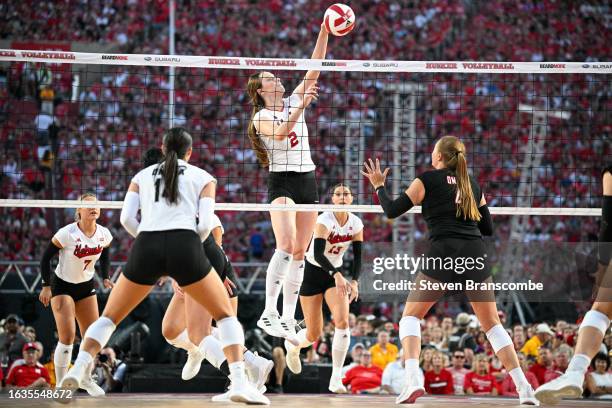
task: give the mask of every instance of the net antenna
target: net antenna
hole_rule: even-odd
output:
[[[530,129],[528,142],[521,151],[524,158],[523,164],[518,168],[522,169],[520,177],[516,205],[520,207],[531,207],[533,198],[533,183],[537,182],[536,170],[540,167],[542,158],[545,152],[545,147],[548,119],[552,118],[564,120],[568,120],[572,117],[568,111],[552,110],[524,104],[519,104],[518,111],[522,113],[532,115],[532,121]],[[522,265],[514,260],[523,259],[523,245],[520,245],[528,229],[530,215],[512,215],[509,243],[505,256],[506,260],[503,264],[503,276],[507,276],[510,283],[518,280],[520,275],[517,270]],[[535,314],[522,294],[515,291],[505,291],[499,294],[498,301],[509,317],[515,308],[521,325],[526,325],[525,311],[529,314],[531,321],[535,321]]]
[[[424,85],[416,83],[404,82],[399,84],[390,84],[385,86],[386,100],[385,107],[392,108],[392,113],[385,116],[393,118],[392,148],[393,152],[391,167],[392,171],[392,191],[394,198],[403,193],[407,186],[402,183],[411,182],[415,179],[416,155],[416,143],[417,139],[416,128],[416,109],[418,96],[424,92]],[[416,230],[414,213],[409,213],[392,221],[392,243],[407,241],[407,252],[413,255],[415,251],[415,238]],[[394,319],[398,321],[400,312],[399,304],[394,304]]]

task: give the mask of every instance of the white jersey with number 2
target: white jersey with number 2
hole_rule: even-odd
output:
[[[272,172],[309,172],[315,170],[315,166],[312,160],[309,144],[307,125],[304,118],[304,112],[302,112],[288,136],[282,140],[277,140],[271,137],[258,133],[266,148],[270,164],[269,169]],[[293,109],[297,109],[297,105],[301,104],[301,98],[297,95],[293,94],[289,97],[283,99],[283,111],[275,111],[264,108],[255,114],[253,118],[253,123],[258,131],[260,123],[266,121],[270,122],[274,121],[277,126],[281,125],[287,121]]]

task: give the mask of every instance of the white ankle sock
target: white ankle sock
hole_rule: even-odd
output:
[[[575,371],[580,372],[583,376],[587,372],[591,359],[587,355],[583,354],[575,354],[570,361],[570,362],[566,371],[567,372],[571,371]]]
[[[515,385],[517,390],[522,389],[527,386],[531,386],[530,385],[524,373],[521,368],[522,367],[517,367],[509,371],[509,375],[510,375]]]
[[[336,327],[332,341],[332,375],[337,377],[341,375],[342,370],[350,342],[350,329],[337,329]]]
[[[58,342],[55,350],[54,357],[54,363],[56,379],[56,384],[60,383],[68,370],[72,357],[73,344],[67,345],[63,344],[60,342]]]

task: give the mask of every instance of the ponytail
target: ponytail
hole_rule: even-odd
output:
[[[481,217],[476,201],[475,201],[467,167],[467,163],[464,152],[460,151],[457,154],[457,162],[456,171],[457,186],[459,197],[457,209],[457,217],[463,216],[464,219],[469,219],[476,222],[480,221]]]
[[[457,195],[458,195],[456,216],[478,222],[482,218],[478,208],[477,203],[474,197],[468,170],[467,161],[465,155],[465,146],[459,139],[454,136],[444,136],[437,142],[438,151],[441,153],[443,161],[448,169],[452,170],[455,174],[457,183]]]
[[[178,202],[179,194],[179,178],[178,159],[184,158],[187,152],[192,145],[192,136],[183,128],[171,128],[164,136],[163,141],[166,150],[164,158],[161,165],[163,169],[164,190],[162,195],[170,204],[174,204]]]
[[[253,108],[249,122],[247,133],[253,149],[260,164],[264,168],[269,166],[269,160],[267,150],[263,142],[257,133],[257,131],[253,120],[256,114],[265,106],[265,102],[257,90],[261,88],[261,82],[260,73],[250,75],[247,87],[247,91],[250,98]]]

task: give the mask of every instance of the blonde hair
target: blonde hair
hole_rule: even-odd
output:
[[[83,201],[85,198],[92,197],[97,200],[97,197],[95,193],[91,192],[86,192],[82,194],[81,194],[78,199],[79,201]],[[75,222],[79,222],[80,220],[79,208],[75,209],[75,214],[74,216]]]
[[[458,199],[456,216],[478,222],[481,218],[476,201],[474,197],[468,171],[465,146],[456,136],[444,136],[439,140],[437,145],[443,161],[447,168],[454,172],[456,177],[457,183]]]
[[[487,375],[489,372],[489,368],[488,359],[487,355],[483,353],[475,354],[472,365],[473,366],[472,371],[476,372],[477,371],[477,367],[475,363],[479,361],[483,361],[487,362],[486,368],[485,368]]]
[[[251,104],[253,108],[250,119],[247,133],[253,149],[261,166],[265,168],[269,166],[269,160],[266,148],[263,142],[257,133],[257,132],[253,119],[257,112],[258,112],[265,107],[265,102],[262,97],[257,91],[262,88],[261,73],[257,73],[250,76],[247,85],[247,91]]]

